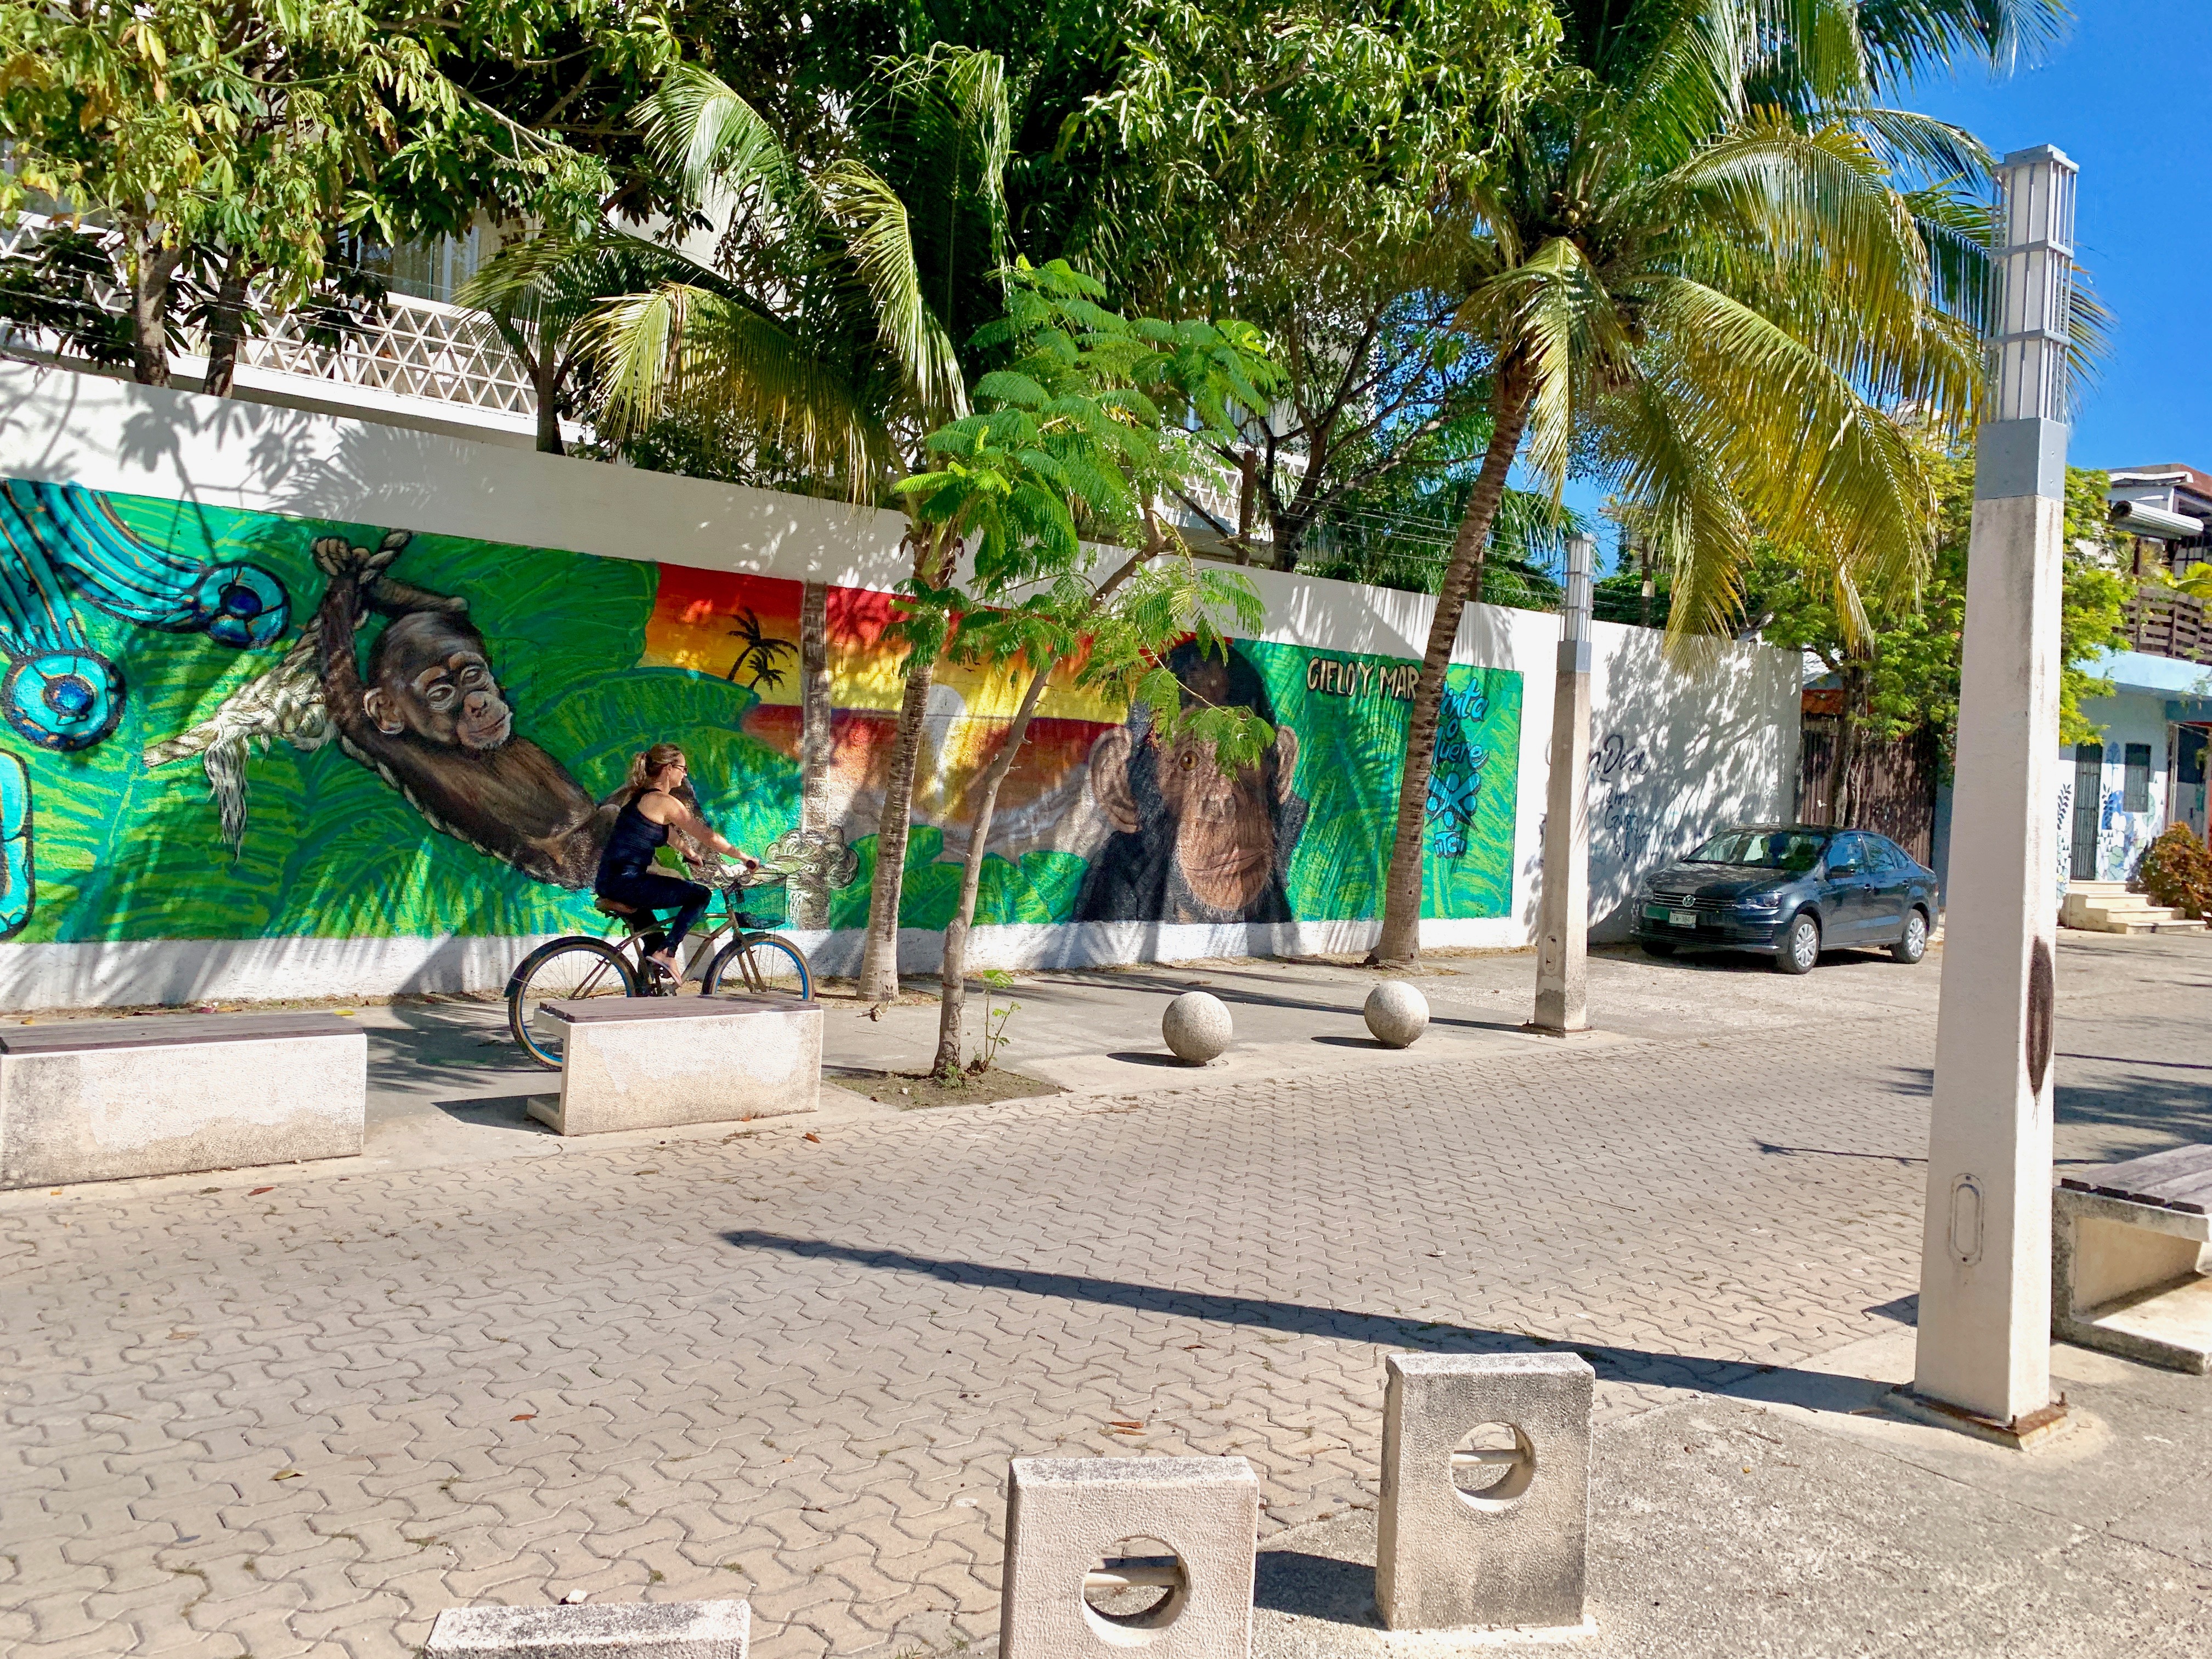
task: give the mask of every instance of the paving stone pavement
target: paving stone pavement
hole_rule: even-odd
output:
[[[750,1597],[759,1659],[988,1653],[994,1645],[1004,1469],[1016,1454],[1242,1453],[1261,1471],[1269,1533],[1373,1504],[1385,1352],[1571,1344],[1597,1364],[1607,1420],[1897,1328],[1915,1282],[1933,1006],[1831,1021],[1808,992],[1799,1022],[1741,1033],[1576,1046],[1351,1074],[1103,1094],[338,1177],[303,1170],[8,1196],[0,1220],[0,1650],[33,1655],[409,1655],[441,1608],[460,1601]],[[2099,1158],[2204,1133],[2201,1084],[2143,1082],[2200,1006],[2212,943],[2062,954],[2062,1156]]]

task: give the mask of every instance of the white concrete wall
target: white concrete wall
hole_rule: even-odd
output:
[[[393,526],[594,555],[886,590],[905,574],[900,515],[300,411],[161,391],[58,369],[0,363],[0,475],[307,518]],[[1793,810],[1798,738],[1799,656],[1765,647],[1722,646],[1702,673],[1685,674],[1662,661],[1656,633],[1603,623],[1595,624],[1591,887],[1593,937],[1625,937],[1627,903],[1638,877],[1724,823],[1787,820]],[[286,939],[0,946],[0,1007],[240,997],[495,988],[529,939]],[[1516,947],[1528,943],[1534,921],[1559,623],[1555,616],[1485,605],[1468,609],[1454,659],[1522,672],[1523,689],[1512,904],[1507,916],[1425,922],[1425,945]],[[1365,949],[1379,925],[1370,920],[1222,928],[1109,923],[979,929],[970,955],[977,968]],[[1267,609],[1264,641],[1418,659],[1434,609],[1429,597],[1267,571],[1250,573]],[[850,971],[860,942],[854,935],[799,937],[826,972]],[[902,961],[933,967],[935,935],[915,933],[902,940]]]

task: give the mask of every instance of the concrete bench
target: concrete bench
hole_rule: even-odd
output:
[[[38,1024],[0,1024],[0,1189],[261,1165],[358,1155],[363,1145],[367,1074],[366,1035],[358,1024],[327,1013],[276,1013],[71,1020]]]
[[[2053,1194],[2053,1334],[2063,1340],[2169,1368],[2203,1374],[2212,1371],[2212,1278],[2202,1271],[2206,1244],[2212,1242],[2212,1145],[2179,1147],[2063,1178]]]
[[[528,1110],[564,1136],[752,1119],[814,1111],[818,1105],[823,1038],[823,1010],[811,999],[720,997],[601,998],[542,1003],[534,1014],[539,1028],[562,1042],[562,1085],[558,1102],[535,1098]]]

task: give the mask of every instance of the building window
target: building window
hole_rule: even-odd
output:
[[[2125,747],[2125,768],[2124,810],[2130,812],[2148,812],[2150,808],[2151,746],[2146,744],[2127,744]]]

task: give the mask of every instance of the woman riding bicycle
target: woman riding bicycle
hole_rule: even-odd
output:
[[[675,952],[687,933],[706,911],[712,895],[707,887],[652,868],[658,851],[665,845],[673,829],[701,846],[726,854],[757,870],[759,866],[706,823],[678,793],[689,770],[681,748],[663,742],[635,757],[624,787],[616,798],[623,803],[601,854],[593,890],[600,897],[639,912],[675,911],[675,917],[645,957],[675,978],[679,973]]]

